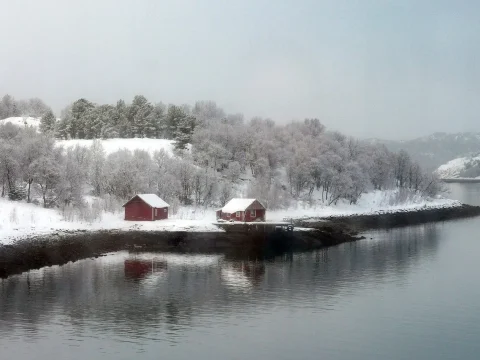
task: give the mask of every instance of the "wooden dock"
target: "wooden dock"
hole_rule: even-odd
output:
[[[246,233],[253,232],[270,233],[278,231],[292,232],[294,229],[294,225],[290,222],[240,222],[217,222],[213,224],[227,232],[231,232]]]

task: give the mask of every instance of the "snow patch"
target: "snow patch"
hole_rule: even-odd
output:
[[[22,127],[32,127],[38,130],[40,123],[40,118],[28,117],[11,117],[4,119],[0,120],[0,124],[5,124],[10,123],[17,126]]]
[[[130,151],[141,150],[145,151],[152,155],[157,151],[163,150],[170,155],[173,155],[174,146],[175,140],[160,139],[140,138],[122,139],[124,138],[116,138],[114,139],[108,139],[98,140],[102,145],[107,155],[117,151],[125,149]],[[73,139],[71,140],[60,140],[56,142],[58,146],[62,146],[65,148],[71,148],[77,145],[90,148],[95,140],[87,139]]]

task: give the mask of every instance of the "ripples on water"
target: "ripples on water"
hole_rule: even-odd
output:
[[[93,260],[85,260],[63,266],[43,269],[0,281],[0,359],[123,359],[153,359],[164,358],[187,359],[243,359],[247,358],[282,359],[478,359],[480,331],[479,287],[477,277],[477,254],[480,247],[476,238],[480,225],[477,219],[466,220],[369,234],[365,240],[311,253],[287,255],[268,262],[249,262],[227,259],[221,255],[202,256],[149,253],[134,255],[124,252]],[[155,261],[156,269],[143,274],[125,273],[124,260],[132,258]]]

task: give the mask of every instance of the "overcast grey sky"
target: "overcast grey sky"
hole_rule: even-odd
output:
[[[463,0],[295,0],[81,0],[0,0],[0,94],[9,93],[17,98],[40,97],[57,111],[78,98],[84,97],[96,102],[113,102],[120,98],[130,101],[135,94],[144,94],[149,100],[170,103],[193,103],[197,100],[214,100],[228,112],[242,112],[248,117],[258,115],[282,122],[316,116],[330,128],[360,137],[408,138],[435,132],[480,131],[480,2]]]

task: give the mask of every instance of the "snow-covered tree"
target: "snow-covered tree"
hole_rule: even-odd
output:
[[[96,107],[93,103],[83,98],[81,98],[73,103],[70,110],[69,115],[71,115],[70,120],[70,126],[69,130],[71,138],[75,138],[84,139],[86,136],[86,129],[87,115]]]
[[[55,131],[56,119],[51,109],[48,109],[41,118],[40,123],[39,130],[43,133],[52,133]]]
[[[89,177],[89,182],[92,187],[93,191],[93,195],[97,196],[101,196],[104,192],[106,185],[105,170],[104,170],[106,159],[106,154],[104,149],[100,141],[96,140],[93,143],[90,149],[90,156]]]
[[[11,95],[5,94],[0,101],[0,120],[4,119],[9,117],[20,116],[20,111],[19,113],[18,107],[14,98]]]
[[[59,164],[58,158],[54,152],[48,152],[43,154],[33,162],[31,166],[34,180],[35,183],[38,187],[42,197],[44,207],[49,207],[55,199],[55,194],[54,192],[60,181],[61,177],[60,162]]]

